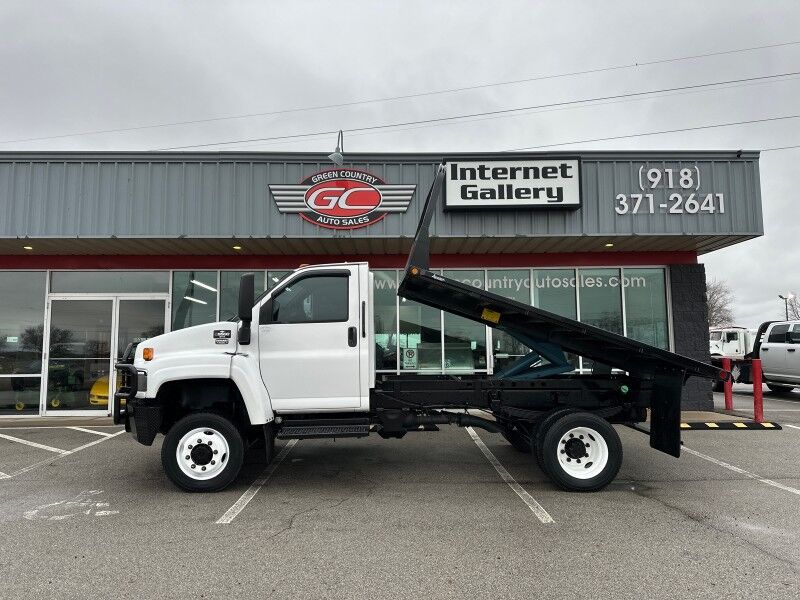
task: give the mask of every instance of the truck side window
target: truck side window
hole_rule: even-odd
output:
[[[768,339],[768,343],[786,343],[786,334],[789,329],[789,325],[781,325],[775,325],[771,330]]]
[[[348,320],[348,277],[344,275],[311,275],[294,281],[273,296],[271,318],[263,312],[270,303],[263,304],[259,323],[279,323],[283,324],[333,322],[343,322]]]

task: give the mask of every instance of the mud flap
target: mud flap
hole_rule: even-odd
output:
[[[680,436],[680,420],[681,396],[685,375],[684,371],[660,367],[656,367],[651,403],[650,446],[655,449],[676,457],[680,456],[681,441]]]

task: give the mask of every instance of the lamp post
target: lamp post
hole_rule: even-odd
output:
[[[337,138],[337,143],[335,151],[327,156],[331,161],[338,166],[342,166],[344,161],[343,154],[343,131],[339,130]]]
[[[788,309],[788,304],[789,300],[793,299],[795,296],[793,293],[789,293],[785,296],[783,295],[779,295],[779,298],[783,300],[785,304],[785,317],[787,321],[789,320]]]

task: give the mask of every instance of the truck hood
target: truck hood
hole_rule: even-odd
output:
[[[229,321],[222,321],[190,327],[157,336],[139,343],[135,351],[134,365],[138,368],[146,368],[161,359],[181,354],[202,354],[202,355],[231,353],[236,351],[238,323]],[[145,348],[153,348],[153,361],[144,361],[143,352]]]

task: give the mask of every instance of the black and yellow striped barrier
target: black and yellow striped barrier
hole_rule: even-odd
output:
[[[781,426],[777,423],[773,422],[737,421],[726,421],[710,422],[695,421],[691,422],[680,422],[680,430],[775,430],[782,430]]]

